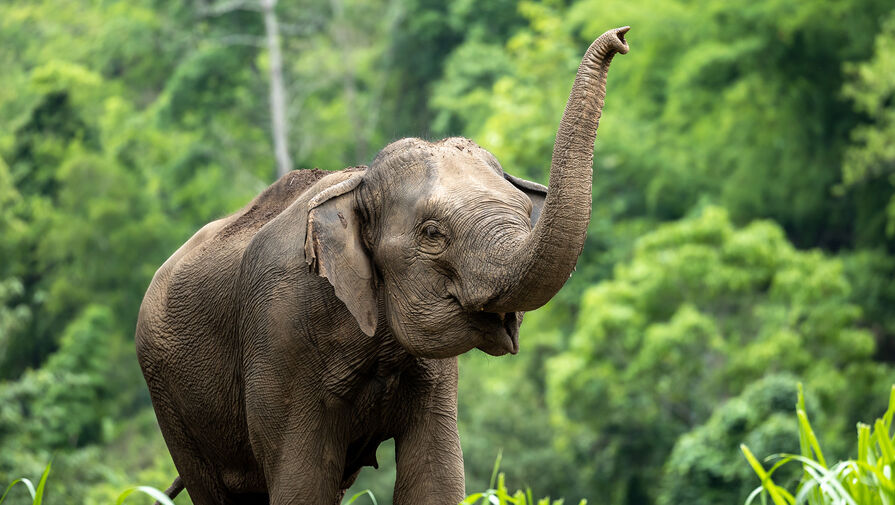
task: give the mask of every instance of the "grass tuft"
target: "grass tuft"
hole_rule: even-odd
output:
[[[46,467],[43,472],[36,488],[30,480],[26,478],[19,478],[10,483],[3,494],[0,498],[0,505],[3,503],[11,489],[17,484],[21,483],[27,488],[32,500],[32,505],[41,505],[43,501],[46,485],[51,470],[52,460]],[[125,490],[119,496],[116,501],[116,505],[120,505],[133,493],[142,493],[150,496],[163,505],[175,505],[162,491],[155,488],[147,486],[135,486]]]
[[[762,482],[747,498],[745,504],[750,505],[759,497],[763,505],[767,503],[768,498],[776,505],[895,505],[895,481],[892,476],[895,463],[895,440],[892,436],[892,421],[895,414],[895,385],[891,389],[888,409],[883,416],[875,421],[872,427],[863,423],[857,424],[858,448],[857,459],[841,461],[828,468],[827,464],[805,409],[804,396],[800,383],[796,411],[798,422],[800,445],[800,454],[776,454],[769,457],[765,461],[777,461],[768,471],[763,466],[745,445],[740,446],[746,459]],[[802,465],[803,475],[793,495],[771,479],[775,470],[792,461]]]
[[[46,482],[51,469],[52,461],[47,464],[36,489],[31,481],[26,478],[22,478],[16,479],[9,484],[2,496],[0,496],[0,505],[4,502],[8,494],[15,485],[21,483],[26,487],[32,499],[32,505],[39,505],[42,503]]]

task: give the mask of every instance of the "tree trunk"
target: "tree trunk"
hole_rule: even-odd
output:
[[[278,178],[292,170],[292,163],[288,149],[288,124],[286,118],[286,101],[285,88],[283,82],[282,58],[280,45],[279,26],[275,10],[278,0],[260,0],[264,20],[269,61],[271,123]]]

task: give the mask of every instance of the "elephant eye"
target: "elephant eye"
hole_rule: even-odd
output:
[[[431,254],[438,254],[444,250],[447,245],[447,238],[440,227],[434,222],[425,222],[420,228],[420,244],[422,251]]]

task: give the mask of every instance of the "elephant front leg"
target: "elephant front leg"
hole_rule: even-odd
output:
[[[331,504],[339,494],[343,476],[348,435],[346,422],[347,416],[335,416],[325,415],[307,416],[292,418],[284,425],[270,428],[277,430],[272,434],[268,431],[262,437],[266,439],[257,443],[263,446],[262,459],[271,505],[308,505]]]
[[[465,498],[465,479],[462,453],[457,426],[456,377],[456,359],[452,366],[447,369],[448,373],[413,414],[405,431],[396,437],[396,451],[397,475],[394,496],[394,505],[408,505],[420,503],[443,505],[455,505]]]
[[[463,460],[456,423],[448,419],[433,419],[419,431],[397,439],[396,444],[397,474],[394,496],[394,505],[408,505],[422,503],[441,505],[456,505],[465,498],[465,482]]]

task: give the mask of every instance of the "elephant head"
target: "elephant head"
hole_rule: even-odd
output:
[[[476,347],[492,355],[517,352],[522,312],[539,308],[555,295],[569,277],[582,250],[591,212],[593,148],[604,99],[607,70],[614,54],[627,52],[626,27],[607,31],[590,46],[581,62],[557,133],[549,178],[549,188],[506,174],[494,156],[468,139],[452,138],[433,143],[411,137],[385,146],[366,171],[358,171],[311,199],[305,252],[308,263],[330,282],[366,334],[373,336],[381,312],[394,336],[412,355],[437,358],[455,356]]]

